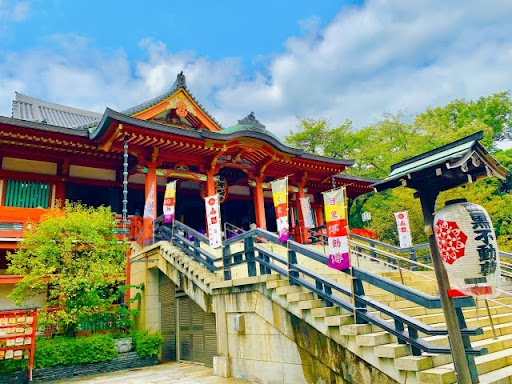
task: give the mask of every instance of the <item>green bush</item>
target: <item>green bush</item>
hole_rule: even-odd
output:
[[[35,362],[34,364],[36,368],[41,368],[59,365],[68,365],[80,363],[91,363],[111,360],[117,356],[115,349],[115,342],[111,334],[97,334],[90,336],[73,338],[61,337],[57,337],[50,339],[38,338],[36,342]]]
[[[28,360],[24,359],[22,360],[18,360],[11,359],[7,360],[1,360],[0,363],[0,374],[14,372],[28,369]]]
[[[163,338],[159,332],[154,333],[150,334],[146,331],[142,332],[132,332],[132,341],[136,352],[139,357],[144,358],[155,356],[159,354],[161,347],[163,343]]]

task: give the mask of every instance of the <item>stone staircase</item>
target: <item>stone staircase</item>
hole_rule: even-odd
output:
[[[413,356],[409,345],[398,344],[395,337],[374,326],[354,324],[354,315],[337,307],[326,307],[324,301],[315,299],[314,294],[301,287],[291,286],[287,280],[269,281],[266,286],[273,298],[278,300],[292,312],[333,339],[347,344],[348,349],[399,382],[408,383],[457,383],[451,355],[428,354],[424,353],[420,356]],[[494,328],[491,323],[483,300],[477,301],[477,307],[464,309],[464,316],[468,327],[481,327],[484,334],[471,337],[472,347],[483,347],[489,349],[486,355],[475,357],[475,362],[481,383],[512,383],[512,307],[512,297],[501,297],[498,303],[488,302]],[[445,327],[443,309],[427,309],[389,293],[364,283],[365,294],[426,324],[441,328]],[[367,260],[361,259],[360,267],[431,295],[436,295],[437,286],[432,272],[415,273],[404,270],[400,273]],[[330,269],[305,257],[298,263],[346,286],[350,287],[350,276]],[[429,336],[419,335],[432,344],[448,346],[447,336]],[[385,320],[392,321],[389,317],[382,315]]]
[[[247,266],[243,264],[232,268],[232,280],[224,281],[222,269],[212,273],[203,265],[185,254],[178,248],[168,242],[159,242],[152,247],[159,248],[160,255],[178,271],[189,279],[207,295],[211,295],[213,290],[246,285],[252,285],[267,297],[341,346],[359,357],[397,382],[406,384],[423,383],[457,383],[451,356],[424,353],[420,356],[413,356],[409,345],[398,344],[395,337],[375,326],[366,324],[354,324],[354,315],[338,307],[330,307],[305,288],[290,284],[286,278],[277,274],[247,277]],[[463,309],[468,327],[481,327],[484,334],[471,337],[472,347],[484,347],[488,349],[487,355],[475,357],[475,361],[481,383],[512,384],[512,297],[502,297],[498,302],[489,302],[489,310],[492,316],[492,325],[483,300],[477,301],[477,307]],[[434,327],[445,328],[442,309],[426,309],[383,290],[364,283],[365,294],[387,305]],[[431,295],[436,295],[437,284],[434,278],[433,272],[427,271],[420,274],[405,270],[399,271],[361,257],[358,261],[360,267]],[[351,279],[349,275],[328,268],[324,265],[307,258],[299,256],[299,264],[347,287],[351,287]],[[447,336],[431,336],[419,335],[434,345],[448,345]],[[272,251],[286,258],[286,248],[274,245]],[[392,322],[387,316],[382,315],[383,319]],[[208,250],[214,253],[220,250]],[[209,311],[213,309],[203,307]]]

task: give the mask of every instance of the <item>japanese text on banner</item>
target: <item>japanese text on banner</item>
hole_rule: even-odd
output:
[[[399,237],[400,244],[400,248],[407,248],[412,246],[412,241],[411,234],[408,217],[408,211],[403,211],[401,212],[395,212],[394,214],[396,219]]]
[[[289,238],[288,208],[288,178],[286,177],[281,179],[271,182],[272,192],[276,216],[277,226],[278,235],[281,242],[286,242]]]
[[[302,197],[304,198],[300,198],[300,204],[303,217],[304,225],[305,228],[310,228],[314,226],[313,222],[311,208],[310,202],[310,198],[308,197]]]
[[[175,211],[176,187],[176,181],[172,181],[167,183],[165,192],[164,196],[163,209],[164,219],[164,223],[171,223],[174,221]]]
[[[220,215],[220,209],[219,198],[218,194],[216,194],[211,196],[205,197],[205,202],[206,214],[208,229],[208,235],[210,243],[210,248],[218,248],[222,246],[221,220]]]
[[[329,252],[329,257],[328,266],[335,269],[342,270],[350,267],[349,249],[348,246],[347,222],[345,212],[345,204],[344,189],[338,189],[324,193],[324,203]]]
[[[154,181],[150,188],[148,194],[146,198],[144,209],[143,218],[146,219],[155,219],[154,215],[153,204],[155,197],[155,184]]]

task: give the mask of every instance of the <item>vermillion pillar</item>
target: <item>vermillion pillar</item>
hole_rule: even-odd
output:
[[[206,171],[207,179],[206,184],[205,197],[214,195],[216,191],[214,177],[215,172],[216,172],[215,168],[211,168],[211,169]],[[206,228],[206,233],[208,236],[208,222],[205,222]],[[206,211],[205,213],[205,221],[206,219]]]
[[[323,225],[324,224],[323,213],[323,207],[320,205],[314,208],[315,215],[316,221],[316,225],[319,226]]]
[[[296,200],[298,216],[298,222],[300,237],[300,241],[303,245],[309,242],[308,230],[305,228],[304,223],[304,212],[302,212],[302,208],[300,202],[300,198],[304,198],[305,196],[304,190],[304,186],[303,184],[299,184],[298,191],[296,194]]]
[[[255,178],[256,184],[254,191],[254,204],[255,208],[256,226],[266,230],[266,220],[264,204],[264,193],[262,179],[261,177]]]
[[[144,236],[144,244],[148,243],[153,237],[153,222],[157,215],[157,190],[156,167],[156,161],[152,161],[148,163],[148,171],[146,175],[145,182],[145,205],[143,222]]]
[[[215,167],[211,169],[206,171],[207,177],[206,187],[205,196],[210,196],[215,194],[215,180],[214,182]]]

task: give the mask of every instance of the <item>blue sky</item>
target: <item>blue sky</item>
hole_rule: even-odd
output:
[[[297,1],[196,1],[180,2],[158,1],[128,1],[0,0],[0,115],[8,116],[15,91],[50,101],[101,112],[107,107],[123,110],[157,95],[170,87],[179,71],[183,70],[192,93],[221,124],[228,127],[254,110],[258,119],[281,138],[295,128],[298,117],[326,117],[334,126],[350,118],[357,128],[374,122],[387,112],[415,113],[461,98],[471,99],[512,88],[512,2],[508,0],[449,2],[439,0]]]
[[[259,56],[266,56],[281,51],[286,40],[293,35],[301,35],[310,22],[323,26],[332,19],[342,7],[356,2],[334,0],[314,1],[299,0],[295,1],[225,1],[197,0],[178,3],[158,0],[148,2],[138,1],[66,1],[62,0],[40,1],[16,3],[28,5],[26,20],[10,23],[1,45],[2,49],[17,50],[47,45],[46,37],[55,34],[63,35],[74,34],[87,37],[92,44],[107,52],[115,52],[119,49],[124,50],[130,59],[143,58],[146,53],[139,45],[140,41],[147,39],[162,40],[172,51],[192,51],[215,60],[227,57],[241,57],[246,65],[250,66],[259,61]],[[12,1],[4,0],[5,6]]]

